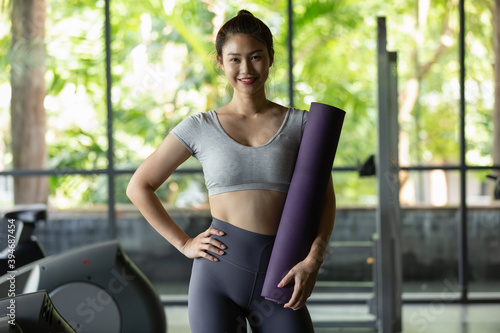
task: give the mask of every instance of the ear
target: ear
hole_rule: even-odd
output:
[[[218,64],[220,68],[224,71],[224,68],[222,58],[221,56],[217,55],[216,58]]]
[[[275,52],[273,48],[271,51],[270,58],[270,63],[269,67],[271,67],[273,64],[274,60],[274,56]]]

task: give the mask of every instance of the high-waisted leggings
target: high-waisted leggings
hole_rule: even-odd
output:
[[[194,259],[189,289],[188,304],[189,320],[192,333],[240,333],[247,332],[247,319],[254,333],[310,333],[314,332],[310,316],[306,306],[294,311],[279,304],[267,300],[260,295],[275,238],[275,236],[260,234],[245,230],[217,219],[213,218],[212,227],[225,232],[224,236],[212,236],[227,246],[223,255],[211,253],[220,260],[216,262],[203,258]]]

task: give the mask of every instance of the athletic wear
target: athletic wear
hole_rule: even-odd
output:
[[[263,145],[254,147],[242,145],[230,137],[224,130],[220,123],[214,110],[193,115],[185,119],[170,132],[178,138],[202,165],[205,181],[209,196],[221,193],[240,190],[259,189],[287,192],[289,187],[307,117],[307,111],[290,108],[287,112],[281,127],[271,139]],[[263,128],[262,133],[269,129]]]
[[[225,232],[224,236],[212,236],[227,246],[224,255],[209,253],[220,259],[217,263],[204,258],[198,258],[194,260],[189,288],[188,307],[190,325],[192,333],[240,333],[247,332],[246,318],[254,333],[314,333],[311,317],[306,306],[296,311],[265,299],[260,295],[275,238],[271,235],[264,235],[248,231],[214,218],[212,222],[212,227]]]

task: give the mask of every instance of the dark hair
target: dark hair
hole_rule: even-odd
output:
[[[273,59],[273,37],[271,32],[267,25],[257,18],[250,12],[246,10],[240,10],[236,16],[225,23],[220,29],[217,35],[215,43],[216,51],[218,56],[222,58],[222,49],[225,44],[228,37],[240,33],[247,34],[266,45],[266,47],[272,63]]]

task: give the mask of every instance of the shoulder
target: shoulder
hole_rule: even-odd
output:
[[[185,118],[178,123],[170,132],[177,136],[184,136],[188,135],[193,136],[201,135],[202,130],[213,121],[211,120],[212,116],[211,113],[214,111],[208,111],[206,112],[199,112],[191,115]]]
[[[308,112],[307,110],[304,110],[296,108],[290,108],[289,111],[292,114],[290,115],[305,122],[307,120]]]
[[[303,132],[307,121],[308,111],[296,108],[290,108],[289,111],[289,120],[298,131],[299,128],[301,132]]]
[[[197,126],[202,125],[202,124],[207,122],[211,117],[211,113],[213,113],[212,109],[211,111],[201,112],[196,113],[188,116],[179,122],[179,125],[183,124],[183,126],[189,125],[193,126]]]
[[[207,111],[203,112],[199,112],[188,116],[185,120],[189,119],[190,121],[197,122],[201,122],[206,119],[212,111]]]
[[[192,154],[195,155],[201,150],[202,142],[202,137],[206,130],[205,131],[206,126],[210,121],[210,111],[206,112],[200,112],[189,116],[184,119],[169,132],[172,134],[183,143]]]
[[[302,116],[304,114],[309,112],[307,110],[303,110],[298,108],[289,108],[289,110],[290,112],[295,114],[298,115]]]

